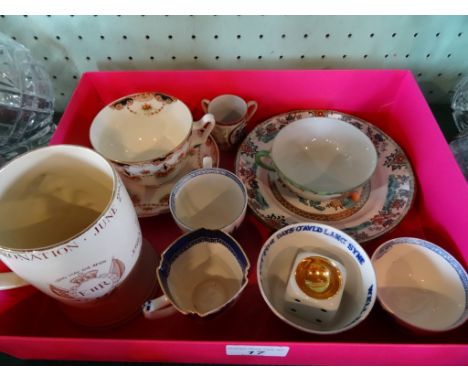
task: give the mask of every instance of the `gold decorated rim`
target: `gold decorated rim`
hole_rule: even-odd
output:
[[[63,144],[59,145],[54,145],[37,148],[20,155],[0,169],[0,176],[3,171],[16,161],[24,158],[24,157],[42,150],[49,150],[53,148],[64,148],[69,147],[81,150],[85,150],[100,158],[99,159],[104,161],[110,170],[109,176],[112,178],[112,189],[109,201],[100,214],[100,215],[81,231],[57,243],[54,243],[43,247],[23,249],[24,248],[11,248],[0,245],[0,250],[9,253],[25,253],[50,250],[64,245],[77,238],[85,234],[98,222],[107,214],[116,197],[119,186],[119,178],[116,171],[103,155],[89,148],[77,145],[69,144]]]
[[[158,157],[137,161],[124,161],[112,158],[101,153],[93,142],[90,135],[90,141],[93,149],[108,160],[123,167],[135,165],[142,165],[154,162],[163,162],[170,156],[182,148],[183,146],[191,136],[193,128],[193,116],[189,108],[185,103],[173,96],[159,92],[138,92],[140,93],[135,93],[124,96],[112,101],[102,108],[94,118],[91,124],[91,128],[94,122],[98,117],[100,113],[107,109],[118,110],[116,106],[128,99],[135,99],[140,102],[143,102],[149,94],[161,96],[165,98],[170,99],[174,102],[180,102],[187,110],[190,116],[190,127],[187,134],[179,144],[165,154]]]
[[[339,290],[342,284],[342,275],[340,271],[332,262],[325,258],[320,256],[310,256],[301,260],[297,266],[295,272],[295,280],[300,290],[310,297],[321,300],[333,297]]]

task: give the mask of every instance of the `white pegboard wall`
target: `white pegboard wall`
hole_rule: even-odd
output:
[[[0,16],[0,30],[28,47],[34,56],[44,64],[54,82],[56,93],[56,110],[63,110],[82,72],[101,70],[215,69],[389,68],[407,68],[412,70],[429,102],[434,103],[448,103],[454,85],[459,78],[468,74],[468,16],[25,16]]]

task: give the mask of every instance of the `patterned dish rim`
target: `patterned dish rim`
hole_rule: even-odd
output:
[[[335,113],[355,119],[362,123],[370,126],[378,132],[383,135],[405,155],[408,163],[407,170],[410,177],[409,185],[410,185],[408,202],[395,221],[388,227],[374,235],[363,239],[354,239],[359,243],[364,243],[373,240],[394,230],[401,222],[413,206],[415,201],[416,187],[416,179],[410,160],[406,153],[397,142],[386,133],[372,123],[354,115],[336,110],[328,109],[295,109],[290,111],[274,115],[264,120],[252,128],[240,144],[236,154],[235,163],[235,171],[237,176],[238,167],[241,154],[241,149],[255,129],[259,126],[264,125],[270,121],[290,114],[305,113]],[[248,203],[250,209],[258,220],[272,230],[276,231],[284,227],[278,227],[263,218],[252,205],[251,199],[249,196]],[[304,222],[327,224],[331,224],[326,221],[310,220],[300,220],[295,223]],[[354,238],[352,234],[348,233],[345,229],[340,229],[349,235]],[[294,223],[288,223],[287,225],[292,224],[296,224]],[[378,171],[378,165],[376,171]]]

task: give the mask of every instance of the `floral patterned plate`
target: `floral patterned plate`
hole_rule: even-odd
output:
[[[266,224],[274,229],[279,229],[287,225],[302,222],[322,222],[342,230],[361,243],[375,238],[391,230],[401,221],[408,211],[414,197],[414,175],[409,161],[402,149],[387,135],[371,124],[359,118],[336,111],[305,110],[286,113],[273,117],[256,126],[249,134],[239,148],[236,160],[236,173],[246,185],[249,197],[249,204],[253,212]],[[293,121],[310,117],[322,117],[339,119],[352,124],[369,136],[376,148],[379,160],[377,168],[369,183],[361,187],[359,200],[355,201],[335,199],[331,201],[319,203],[301,198],[287,191],[278,178],[256,164],[254,155],[260,150],[271,150],[273,140],[280,129]]]
[[[211,134],[204,144],[190,150],[188,154],[188,158],[184,166],[174,178],[158,186],[146,186],[142,185],[137,182],[132,183],[127,180],[126,187],[131,190],[130,193],[136,196],[131,197],[138,217],[148,217],[158,215],[164,213],[169,212],[169,196],[172,189],[176,182],[187,173],[191,171],[202,167],[202,161],[205,156],[210,156],[213,160],[213,166],[217,167],[219,163],[219,149]],[[139,197],[135,195],[145,195],[143,197]]]

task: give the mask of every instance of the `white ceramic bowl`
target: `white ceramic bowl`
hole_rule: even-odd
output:
[[[327,225],[308,223],[300,223],[287,226],[273,234],[265,243],[260,252],[257,267],[257,279],[262,296],[269,307],[279,318],[297,329],[316,334],[333,334],[349,330],[366,318],[375,303],[376,295],[376,280],[374,270],[366,253],[360,245],[345,233]],[[304,251],[321,254],[337,261],[345,267],[347,276],[341,303],[333,320],[328,323],[319,323],[314,321],[312,317],[308,320],[302,318],[287,310],[284,297],[290,273],[297,254]]]
[[[357,188],[370,179],[376,169],[378,158],[376,150],[371,140],[355,126],[346,122],[332,118],[312,117],[299,120],[291,123],[282,128],[275,138],[270,153],[260,153],[260,156],[269,156],[274,166],[269,168],[260,160],[258,164],[276,171],[287,187],[297,194],[309,199],[318,199],[334,197]]]
[[[372,263],[375,269],[378,283],[378,298],[383,308],[395,317],[399,322],[413,330],[428,332],[439,332],[454,329],[468,320],[468,274],[456,259],[437,245],[421,239],[404,237],[391,240],[379,246],[372,256]]]

